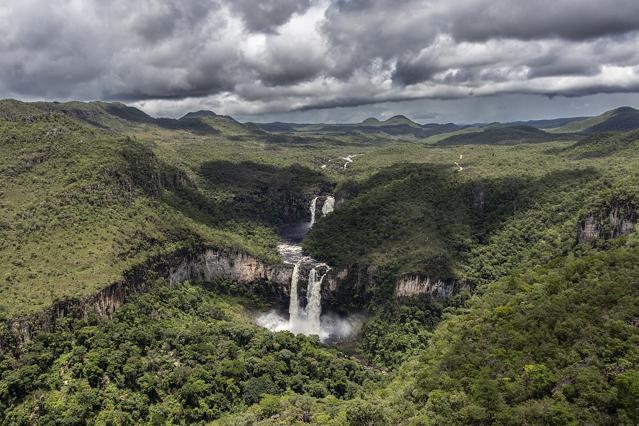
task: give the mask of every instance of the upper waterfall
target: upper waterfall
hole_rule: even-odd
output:
[[[293,266],[290,286],[289,313],[288,320],[273,311],[263,315],[258,320],[258,324],[275,331],[286,330],[307,335],[318,335],[322,341],[333,338],[341,338],[350,334],[352,330],[352,324],[342,320],[331,314],[325,319],[322,315],[322,284],[331,269],[329,265],[302,254],[302,247],[293,239],[284,237],[278,248],[283,261]],[[306,231],[314,225],[317,219],[318,201],[320,197],[324,199],[321,205],[321,218],[334,211],[335,199],[332,195],[314,197],[311,201],[309,207],[311,219],[307,224]],[[299,285],[305,279],[307,284],[305,289]]]
[[[335,203],[335,198],[332,196],[326,196],[326,198],[323,204],[322,209],[322,216],[325,216],[330,213],[334,211]]]
[[[316,215],[317,201],[318,197],[317,196],[312,199],[309,209],[310,209],[311,216],[310,227],[314,226]]]

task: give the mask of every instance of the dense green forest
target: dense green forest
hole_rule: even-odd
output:
[[[425,425],[638,424],[639,418],[639,239],[635,230],[639,215],[639,134],[635,131],[598,133],[591,128],[612,118],[628,129],[633,111],[621,109],[595,119],[572,121],[561,130],[510,126],[470,129],[454,126],[428,129],[400,116],[382,124],[369,121],[347,128],[314,126],[258,126],[202,111],[177,119],[155,119],[134,108],[110,103],[28,103],[3,100],[0,105],[0,339],[13,334],[12,318],[29,320],[55,302],[83,299],[113,283],[144,262],[202,246],[233,249],[272,265],[280,265],[278,228],[283,224],[310,221],[309,203],[316,195],[335,195],[336,211],[320,218],[301,243],[306,253],[340,271],[362,271],[332,303],[343,315],[355,313],[365,319],[356,337],[324,344],[316,337],[269,331],[254,324],[257,314],[286,306],[231,281],[169,283],[166,277],[145,276],[145,293],[131,294],[111,318],[89,315],[59,319],[23,346],[4,349],[0,356],[0,424],[240,424]],[[400,299],[394,292],[400,277],[420,277],[454,286],[458,291],[444,299],[422,294]]]
[[[230,410],[239,410],[258,402],[262,394],[277,394],[287,391],[319,398],[330,396],[340,399],[350,399],[361,394],[366,385],[380,380],[380,375],[331,348],[321,346],[316,338],[269,332],[252,324],[248,309],[260,303],[249,296],[234,295],[233,286],[222,282],[200,285],[185,284],[173,289],[162,281],[154,283],[150,292],[136,297],[119,310],[110,321],[88,320],[69,320],[57,325],[56,329],[39,335],[17,358],[6,353],[0,358],[0,397],[4,423],[13,424],[29,423],[29,417],[37,417],[39,423],[82,424],[89,419],[97,424],[131,424],[147,421],[152,424],[200,422],[213,419]]]

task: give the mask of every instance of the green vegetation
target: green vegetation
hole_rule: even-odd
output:
[[[2,264],[0,315],[9,317],[34,311],[50,305],[54,300],[67,297],[87,295],[121,278],[123,272],[155,255],[169,252],[198,243],[237,247],[272,260],[277,240],[273,231],[262,224],[231,214],[233,210],[203,195],[189,172],[164,162],[145,145],[127,136],[111,136],[60,114],[44,112],[31,106],[7,102],[0,105],[0,168],[2,215],[0,226],[0,256]]]
[[[301,423],[304,416],[318,424],[383,425],[406,424],[441,425],[478,424],[526,425],[535,424],[636,424],[639,420],[636,401],[639,397],[639,332],[636,315],[639,302],[639,241],[635,237],[618,243],[608,251],[589,250],[578,257],[572,256],[501,280],[468,302],[466,307],[449,312],[431,337],[427,347],[402,365],[391,383],[369,393],[363,398],[341,403],[333,400],[307,401],[289,396],[265,399],[246,413],[234,416],[229,424],[278,424],[278,418],[292,419]]]
[[[252,139],[243,145],[229,138],[243,136],[230,130],[240,128],[247,134],[254,134],[232,119],[218,116],[201,119],[215,122],[215,132],[205,134],[184,130],[169,130],[163,121],[158,123],[140,111],[120,104],[91,103],[45,104],[28,104],[3,100],[0,106],[0,199],[3,214],[0,223],[0,318],[26,314],[37,311],[60,299],[89,295],[122,277],[124,272],[154,256],[201,244],[237,248],[277,263],[275,226],[308,215],[308,200],[324,186],[331,187],[330,179],[292,161],[273,165],[243,161],[237,153],[262,143]],[[223,135],[227,147],[214,145],[209,138]],[[269,154],[276,161],[277,155]]]
[[[560,127],[550,130],[556,133],[573,133],[577,132],[592,133],[619,131],[627,131],[639,129],[639,110],[629,107],[622,107],[605,112],[599,116],[587,118],[579,121],[572,122]]]
[[[451,136],[443,139],[436,143],[440,146],[455,145],[490,144],[509,145],[521,143],[537,143],[546,142],[560,139],[556,136],[531,126],[520,125],[514,126],[493,125],[484,128],[480,131],[463,133]]]
[[[275,123],[277,134],[202,110],[177,120],[156,119],[125,105],[100,103],[32,104],[4,101],[0,104],[0,271],[0,299],[4,318],[35,311],[60,298],[88,295],[121,277],[125,270],[153,256],[198,244],[234,247],[276,263],[277,227],[285,222],[307,220],[309,200],[316,194],[334,192],[342,202],[335,212],[319,220],[303,243],[309,254],[335,267],[370,268],[377,274],[366,299],[344,297],[343,307],[365,312],[367,319],[357,340],[330,347],[312,338],[268,331],[252,326],[247,308],[269,309],[269,301],[235,292],[233,282],[171,287],[160,281],[117,311],[112,321],[90,319],[62,321],[15,354],[0,355],[0,423],[88,423],[105,424],[206,422],[216,419],[216,424],[444,425],[473,424],[638,424],[639,388],[639,240],[634,230],[639,202],[638,132],[595,134],[575,140],[573,135],[555,135],[528,127],[490,126],[482,130],[454,127],[441,134],[397,136],[386,130],[367,133],[363,126],[380,128],[384,123],[367,120],[350,131]],[[411,272],[473,289],[446,300],[395,300],[393,292],[398,276]],[[580,243],[586,216],[608,235],[625,220],[623,236]],[[393,124],[428,133],[427,127],[403,122]],[[342,157],[356,155],[345,169]]]
[[[286,391],[317,397],[351,398],[360,394],[365,383],[377,377],[374,372],[366,370],[357,362],[318,344],[317,339],[285,333],[272,333],[252,325],[246,307],[255,303],[251,299],[219,294],[220,289],[233,289],[221,282],[205,286],[186,284],[174,288],[158,281],[149,293],[137,296],[118,311],[110,321],[88,320],[70,320],[58,325],[55,331],[41,334],[24,349],[20,358],[5,354],[0,355],[0,421],[4,424],[21,424],[31,418],[42,424],[135,424],[142,422],[155,424],[200,422],[217,418],[224,412],[240,410],[259,401],[263,394],[278,394]]]

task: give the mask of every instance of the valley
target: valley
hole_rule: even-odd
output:
[[[520,123],[456,124],[419,124],[403,116],[352,124],[309,125],[244,123],[209,111],[197,111],[176,119],[157,119],[123,103],[34,103],[0,100],[0,320],[0,422],[8,424],[49,423],[81,424],[89,417],[96,424],[374,424],[631,424],[638,421],[639,342],[638,313],[639,121],[628,107],[596,117]]]

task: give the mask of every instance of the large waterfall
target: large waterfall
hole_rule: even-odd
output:
[[[292,273],[290,289],[289,316],[288,321],[272,310],[258,318],[258,324],[275,331],[286,330],[307,335],[318,335],[322,341],[331,338],[342,338],[347,336],[353,331],[351,322],[338,318],[334,315],[327,317],[325,324],[322,315],[321,298],[322,284],[331,268],[326,264],[303,255],[301,246],[292,241],[286,241],[279,245],[278,249],[285,263],[294,264]],[[334,210],[335,199],[331,196],[326,196],[321,209],[322,218]],[[315,224],[318,197],[314,197],[310,204],[311,221],[308,225],[308,230]],[[308,270],[308,275],[306,289],[306,304],[302,306],[300,295],[300,283]]]
[[[289,309],[289,314],[290,318],[297,318],[299,309],[298,292],[299,270],[301,264],[301,260],[294,264],[291,280],[290,298]]]
[[[309,334],[315,334],[320,335],[321,298],[321,287],[324,278],[328,272],[329,268],[320,276],[317,267],[313,267],[309,274],[307,293],[306,318],[308,326]],[[323,264],[317,266],[328,266]]]

